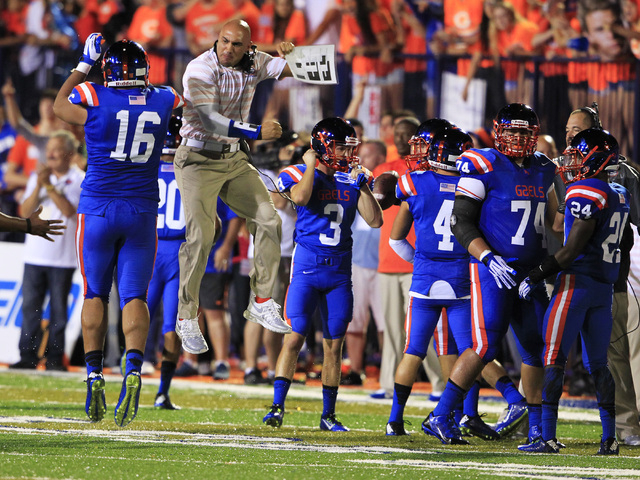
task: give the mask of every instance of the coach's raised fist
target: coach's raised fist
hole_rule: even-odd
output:
[[[261,131],[261,139],[268,140],[277,139],[281,137],[283,131],[280,123],[274,120],[267,120],[262,124]]]

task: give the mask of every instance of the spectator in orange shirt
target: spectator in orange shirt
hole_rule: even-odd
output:
[[[252,0],[228,0],[236,13],[229,19],[243,20],[247,22],[252,32],[257,32],[260,26],[259,23],[260,21],[261,11]],[[223,28],[221,24],[219,28]]]
[[[492,35],[494,35],[498,51],[501,57],[531,56],[537,53],[532,44],[532,39],[538,32],[538,26],[520,16],[508,2],[501,2],[494,5],[493,16]],[[519,73],[526,66],[520,61],[505,60],[501,63],[505,77],[505,93],[508,103],[516,101],[531,103],[532,86],[526,83],[517,90]]]
[[[444,28],[434,34],[431,45],[431,49],[435,54],[446,53],[455,55],[466,54],[469,47],[477,42],[483,11],[483,2],[479,1],[457,0],[444,0]]]
[[[399,43],[403,45],[402,53],[406,55],[419,55],[423,58],[405,58],[403,62],[404,76],[404,83],[401,87],[403,97],[402,104],[403,108],[412,110],[418,118],[424,118],[427,110],[427,102],[425,76],[427,65],[425,58],[427,49],[426,38],[426,28],[402,0],[392,0],[392,13],[399,32],[398,39]]]
[[[381,99],[382,103],[381,110],[400,108],[401,98],[393,94],[397,81],[396,77],[399,72],[393,62],[394,52],[397,46],[395,26],[388,10],[377,7],[374,0],[344,0],[340,39],[339,52],[344,54],[345,60],[351,63],[352,69],[352,89],[354,90],[364,77],[369,85],[380,85],[382,89]]]
[[[211,48],[217,38],[222,25],[235,14],[234,10],[228,0],[202,0],[194,2],[186,15],[185,20],[185,28],[188,48],[193,56],[198,56],[205,51]]]
[[[303,12],[295,9],[294,0],[274,0],[263,4],[260,15],[260,24],[256,42],[259,50],[273,54],[277,53],[277,47],[281,41],[291,42],[295,45],[303,44],[306,36],[306,21]],[[276,82],[263,83],[261,88],[268,89],[270,84],[273,88],[273,93],[269,95],[262,91],[262,96],[269,98],[264,111],[262,123],[267,120],[277,120],[288,125],[293,125],[290,116],[289,89],[295,86],[295,80],[291,78]]]
[[[148,52],[149,62],[154,67],[149,70],[149,82],[153,84],[166,84],[168,77],[166,55],[155,53],[150,53],[157,49],[167,48],[172,45],[173,37],[173,31],[166,14],[166,0],[141,0],[141,3],[135,12],[127,33],[127,39],[138,42]]]

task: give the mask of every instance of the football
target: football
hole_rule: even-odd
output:
[[[395,190],[399,176],[395,171],[389,171],[381,174],[375,178],[373,194],[383,211],[394,205],[398,205],[402,202],[396,197]]]

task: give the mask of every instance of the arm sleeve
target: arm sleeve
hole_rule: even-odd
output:
[[[410,263],[414,263],[415,248],[411,245],[407,239],[402,239],[396,240],[389,238],[389,244],[394,251],[404,260]]]
[[[481,238],[482,234],[477,226],[476,222],[480,212],[481,202],[468,197],[459,195],[455,198],[451,222],[451,229],[457,241],[467,250],[470,243],[477,238]]]

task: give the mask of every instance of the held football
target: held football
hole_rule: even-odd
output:
[[[373,193],[374,199],[375,197],[383,211],[394,205],[400,205],[401,201],[395,196],[395,190],[399,176],[395,171],[389,171],[381,174],[375,178]]]

